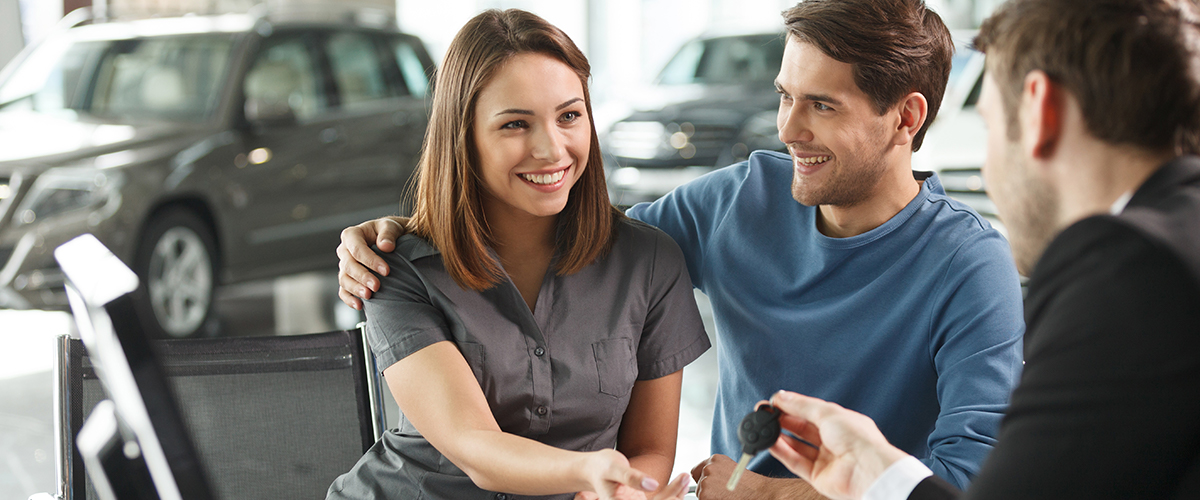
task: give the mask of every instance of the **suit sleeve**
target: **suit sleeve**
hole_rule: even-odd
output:
[[[909,495],[907,500],[953,500],[959,498],[962,492],[952,485],[939,477],[935,475],[927,478],[919,483]]]
[[[1099,218],[1086,220],[1065,231],[1045,252],[1031,283],[1027,305],[1028,338],[1025,371],[1001,431],[998,444],[968,492],[967,498],[990,499],[1035,498],[1167,498],[1186,473],[1200,446],[1200,330],[1200,288],[1179,258],[1119,223]]]

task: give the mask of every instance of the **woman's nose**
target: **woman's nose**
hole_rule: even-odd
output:
[[[552,163],[556,163],[560,161],[565,154],[564,139],[561,132],[553,127],[546,127],[535,133],[532,154],[534,158]]]

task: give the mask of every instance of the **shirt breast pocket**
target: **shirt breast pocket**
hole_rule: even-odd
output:
[[[628,338],[616,338],[596,342],[592,344],[598,375],[600,392],[614,397],[621,398],[628,395],[637,377],[638,372],[633,340]]]

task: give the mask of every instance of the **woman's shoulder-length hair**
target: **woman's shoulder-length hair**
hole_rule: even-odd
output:
[[[504,276],[496,260],[488,251],[491,241],[483,211],[479,158],[474,146],[473,121],[478,95],[504,63],[518,53],[543,53],[561,61],[574,70],[582,84],[591,131],[590,146],[586,168],[570,192],[567,204],[558,217],[556,274],[565,275],[579,271],[607,253],[611,248],[617,232],[617,223],[624,215],[609,203],[598,138],[592,118],[592,106],[587,84],[591,69],[585,56],[564,32],[534,14],[516,9],[485,11],[469,21],[457,34],[449,46],[436,78],[431,116],[426,132],[413,199],[413,213],[408,226],[410,231],[430,241],[441,253],[446,270],[461,287],[484,291],[500,282]]]

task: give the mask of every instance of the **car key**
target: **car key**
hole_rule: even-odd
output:
[[[770,447],[779,437],[781,430],[779,422],[780,411],[771,405],[763,405],[744,417],[738,427],[738,438],[742,445],[742,455],[726,486],[729,491],[734,490],[749,462],[756,454]]]

